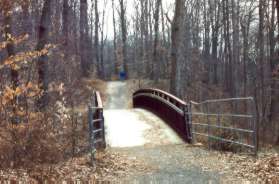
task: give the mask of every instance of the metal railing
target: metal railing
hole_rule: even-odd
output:
[[[91,164],[94,165],[95,161],[95,154],[98,148],[99,149],[103,149],[106,147],[105,132],[104,119],[103,110],[103,106],[100,94],[99,92],[93,92],[92,98],[88,107],[88,116],[89,136],[89,142],[91,157]]]
[[[157,89],[140,89],[133,94],[133,104],[135,108],[143,108],[148,110],[154,113],[160,117],[164,120],[187,142],[191,142],[191,137],[188,114],[188,107],[186,103],[182,100],[164,91]]]
[[[233,144],[238,145],[252,149],[254,154],[256,155],[258,150],[258,124],[256,118],[256,112],[254,98],[252,97],[245,98],[233,98],[213,100],[207,100],[203,102],[199,103],[191,101],[189,104],[189,120],[192,131],[191,130],[192,136],[194,141],[196,141],[196,136],[208,137],[208,144],[210,149],[210,144],[212,139],[213,140],[220,142]],[[219,135],[213,135],[216,134],[216,130],[219,131],[227,131],[240,134],[247,134],[246,137],[253,139],[251,140],[242,141],[226,138],[228,137],[222,137]],[[233,111],[238,106],[240,102],[244,103],[246,114],[241,114],[230,112],[224,112],[226,107],[231,106],[229,111]],[[214,113],[210,112],[210,105],[217,105],[218,112]],[[236,122],[243,122],[243,124],[236,126]],[[223,103],[227,106],[223,106],[222,113],[220,107]],[[224,121],[225,118],[228,122],[228,118],[230,118],[230,123]],[[201,122],[200,118],[207,122]],[[248,108],[250,112],[246,112]],[[194,117],[198,120],[193,120]],[[200,131],[201,129],[206,131]],[[216,106],[214,109],[216,110]],[[227,125],[223,125],[224,123]]]

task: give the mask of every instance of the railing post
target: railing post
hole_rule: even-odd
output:
[[[256,111],[256,104],[254,99],[252,99],[252,108],[251,108],[253,112],[252,111],[253,115],[253,133],[254,131],[253,136],[254,151],[254,155],[257,156],[257,154],[259,147],[259,123]]]
[[[218,108],[217,106],[218,110],[217,115],[218,113],[217,120],[217,126],[219,126],[218,131],[219,135],[221,135],[221,131],[222,131],[220,127],[221,127],[221,123],[220,116],[221,113],[220,110],[221,112],[220,108],[220,104],[218,104]],[[220,144],[220,140],[216,140],[218,141],[218,147]]]
[[[191,139],[190,131],[189,122],[189,116],[187,112],[187,105],[185,105],[182,107],[183,111],[185,124],[185,133],[188,140],[189,142]]]
[[[100,119],[102,119],[101,123],[101,127],[100,127],[102,131],[101,136],[103,141],[102,144],[102,148],[105,149],[106,147],[105,132],[104,117],[103,113],[103,109],[101,109],[100,112],[100,117],[101,115]]]
[[[90,151],[89,149],[91,156],[91,163],[93,167],[94,163],[94,158],[95,160],[94,155],[95,157],[94,153],[95,155],[94,141],[94,137],[93,130],[94,132],[93,120],[94,112],[93,114],[93,109],[89,104],[88,109],[88,118],[89,134],[89,143],[90,149],[89,147]]]
[[[192,121],[192,104],[190,101],[189,106],[188,113],[189,121],[189,125],[191,137],[191,141],[194,145],[196,142],[196,140],[193,132],[194,130],[193,124]]]
[[[210,126],[209,111],[208,102],[205,103],[206,112],[207,116],[206,114],[207,124],[208,126],[207,127],[208,141],[208,148],[211,149],[211,139],[210,135],[211,137]]]

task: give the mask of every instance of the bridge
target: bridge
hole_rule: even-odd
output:
[[[159,102],[159,98],[152,100],[152,94],[150,94],[146,91],[138,91],[133,94],[132,93],[125,82],[109,82],[107,90],[107,99],[105,105],[104,115],[105,119],[106,137],[106,142],[109,147],[131,147],[149,145],[161,145],[163,141],[166,144],[174,144],[183,143],[183,139],[188,140],[185,136],[178,136],[180,135],[187,134],[185,127],[186,127],[183,108],[186,107],[181,104],[173,105],[176,103],[173,98],[173,104],[169,101],[168,103],[162,99],[161,104],[155,102]],[[169,113],[173,116],[179,117],[177,124],[183,127],[181,134],[177,134],[175,130],[179,130],[180,126],[171,126],[171,119],[167,116],[161,116],[162,112],[156,110],[160,109],[168,109],[169,111],[164,113]],[[168,104],[174,107],[172,108],[168,108]],[[171,95],[168,95],[169,99],[172,100]],[[177,106],[181,105],[181,107]]]
[[[217,100],[210,100],[200,103],[186,102],[164,91],[157,89],[140,89],[133,92],[129,88],[125,82],[109,82],[107,86],[107,98],[104,106],[99,93],[95,93],[95,98],[92,99],[94,105],[89,106],[89,120],[91,149],[95,152],[97,148],[107,146],[107,149],[112,149],[134,158],[140,158],[146,161],[152,167],[155,165],[159,169],[150,176],[142,175],[131,178],[141,181],[153,181],[158,183],[166,181],[172,181],[172,183],[206,183],[210,180],[213,183],[218,183],[221,176],[217,173],[206,172],[204,173],[198,168],[191,168],[186,164],[202,152],[199,149],[197,154],[193,148],[187,149],[184,145],[191,144],[193,140],[193,135],[202,135],[209,138],[209,140],[215,139],[219,141],[236,144],[256,150],[256,128],[253,115],[233,114],[213,114],[208,112],[208,106],[212,103],[221,103],[247,100],[253,102],[252,98],[223,99]],[[236,140],[231,140],[213,135],[210,130],[214,128],[228,130],[251,135],[253,139],[249,142],[244,143]],[[220,125],[214,125],[209,123],[210,117],[217,117],[217,123],[223,117],[246,119],[252,125],[246,129],[234,127],[227,127]],[[205,105],[208,113],[195,112],[191,112],[192,105]],[[207,124],[192,121],[193,116],[201,116],[208,120]],[[200,133],[193,127],[206,126],[207,133]],[[91,158],[94,165],[94,153]],[[179,163],[187,163],[181,165]]]
[[[243,147],[251,148],[256,155],[257,149],[257,128],[254,113],[247,114],[219,113],[211,113],[208,107],[217,102],[220,111],[220,103],[233,102],[235,107],[235,102],[244,101],[246,106],[250,102],[254,103],[252,97],[244,98],[239,98],[212,100],[208,100],[201,103],[190,102],[188,103],[167,92],[157,89],[141,89],[137,90],[131,94],[125,82],[109,82],[107,89],[107,99],[104,108],[99,93],[95,97],[94,104],[97,104],[95,116],[89,115],[89,119],[97,125],[95,126],[88,124],[90,128],[95,127],[94,131],[98,134],[100,139],[106,140],[106,144],[110,147],[126,147],[143,146],[147,144],[156,144],[156,142],[168,142],[169,144],[182,143],[192,143],[193,139],[193,135],[196,135],[208,137],[208,140],[215,140],[222,142],[239,145]],[[248,134],[252,139],[245,142],[235,140],[231,140],[214,135],[216,129],[219,130],[228,131],[240,134]],[[235,121],[243,122],[249,125],[244,128],[224,126],[220,122],[223,117]],[[192,105],[202,106],[202,109],[206,109],[206,112],[192,112]],[[199,116],[208,122],[192,122],[192,116]],[[199,128],[193,129],[196,127],[205,127],[206,132],[199,132]],[[213,116],[214,123],[210,122]],[[252,108],[251,112],[254,112]],[[102,142],[99,140],[96,142]]]

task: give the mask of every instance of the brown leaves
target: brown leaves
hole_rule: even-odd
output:
[[[17,45],[27,40],[29,36],[28,34],[22,35],[18,37],[13,37],[9,34],[5,34],[4,37],[6,37],[6,41],[0,42],[0,51],[4,49],[10,44]]]
[[[118,181],[122,177],[132,174],[131,170],[139,170],[139,171],[147,169],[142,161],[138,160],[131,160],[126,156],[111,152],[107,152],[103,153],[99,153],[97,160],[97,169],[89,165],[90,159],[89,155],[84,156],[71,159],[65,162],[61,162],[54,165],[38,165],[28,173],[26,170],[17,170],[14,174],[9,171],[0,171],[0,178],[2,177],[7,179],[14,178],[18,181],[23,179],[23,177],[17,177],[20,176],[25,176],[24,178],[27,183],[31,181],[38,181],[42,180],[56,183],[72,183],[76,181],[84,181],[84,183],[88,183],[89,180],[94,183],[97,181],[105,181],[109,182],[114,181]]]
[[[11,14],[14,3],[14,1],[8,0],[0,0],[0,6],[1,8],[0,13],[4,13],[4,15],[6,15]]]
[[[4,106],[8,104],[8,102],[12,101],[14,98],[14,92],[11,88],[7,86],[3,94],[1,101],[2,101],[2,105]]]
[[[259,183],[275,183],[275,184],[279,183],[279,158],[278,154],[274,154],[268,153],[264,155],[262,155],[257,159],[247,156],[232,155],[229,159],[230,164],[232,164],[235,169],[234,170],[234,171],[236,175],[248,180],[251,181]]]
[[[255,163],[253,167],[251,168],[251,172],[256,174],[261,180],[267,183],[279,183],[279,156],[277,155],[273,156],[269,156],[265,158],[261,159]]]
[[[36,51],[21,52],[15,55],[9,57],[4,60],[0,66],[0,70],[6,67],[9,67],[14,70],[18,70],[20,69],[22,65],[26,64],[30,61],[41,56],[49,54],[49,50],[52,48],[55,48],[55,46],[50,44],[47,44],[42,50]],[[6,41],[2,42],[0,42],[0,51],[8,47],[8,45],[17,45],[23,42],[29,38],[28,34],[22,35],[18,37],[14,37],[10,34],[4,34],[3,37],[5,37]]]
[[[1,103],[2,101],[2,106],[4,106],[11,102],[18,96],[19,96],[23,95],[27,97],[33,97],[40,96],[42,92],[39,88],[38,85],[35,85],[30,82],[25,85],[22,85],[16,88],[15,90],[8,86],[7,85],[3,93],[0,97]]]
[[[37,58],[44,55],[48,54],[49,50],[49,49],[55,47],[52,45],[47,45],[45,48],[39,51],[36,51],[22,52],[16,55],[10,57],[4,60],[4,64],[0,65],[0,69],[3,69],[5,67],[10,67],[17,70],[20,69],[20,64],[26,64],[33,59]]]
[[[15,8],[19,8],[20,7],[25,8],[29,6],[30,2],[30,0],[0,0],[0,4],[1,10],[0,8],[0,13],[3,13],[4,15],[8,15],[12,14]]]

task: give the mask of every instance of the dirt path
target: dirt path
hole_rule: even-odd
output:
[[[126,100],[130,97],[126,95],[128,95],[128,91],[127,86],[125,82],[109,82],[107,85],[107,92],[108,98],[106,102],[105,107],[107,109],[126,109],[128,106],[128,100]]]
[[[148,167],[152,168],[152,171],[136,173],[131,174],[127,173],[127,177],[121,178],[121,182],[128,183],[173,183],[177,184],[192,183],[222,183],[224,176],[222,172],[205,170],[200,163],[194,160],[206,156],[207,151],[199,148],[194,148],[186,144],[177,136],[175,132],[160,119],[151,113],[140,109],[129,109],[128,106],[129,103],[127,99],[131,98],[128,92],[127,85],[122,82],[110,82],[108,85],[108,99],[106,105],[105,115],[106,137],[109,149],[112,151],[123,155],[127,155],[129,159],[143,160]],[[212,160],[212,165],[218,162],[218,158]],[[204,165],[211,165],[209,163]]]

